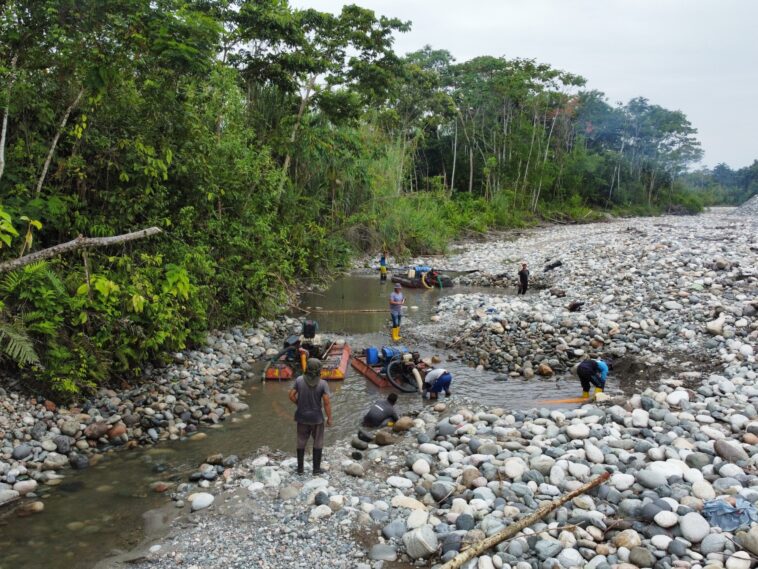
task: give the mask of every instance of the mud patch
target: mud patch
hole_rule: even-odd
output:
[[[627,395],[643,392],[646,388],[659,389],[661,382],[667,379],[674,379],[682,381],[683,386],[689,389],[696,389],[702,383],[702,379],[717,370],[709,359],[695,357],[691,354],[670,352],[664,356],[663,362],[652,363],[635,356],[625,356],[613,358],[613,369],[610,373],[611,378],[615,377],[619,388]]]

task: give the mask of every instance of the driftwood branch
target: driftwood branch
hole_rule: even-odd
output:
[[[11,271],[22,267],[31,263],[49,258],[76,250],[83,249],[115,245],[143,238],[162,233],[162,230],[156,227],[148,228],[125,234],[115,236],[107,237],[92,238],[80,236],[68,242],[53,246],[4,263],[0,264],[0,273]]]
[[[469,560],[492,548],[543,518],[570,500],[605,482],[610,476],[610,472],[606,472],[573,491],[558,498],[526,517],[472,546],[465,551],[458,554],[451,560],[443,565],[440,569],[458,569]]]

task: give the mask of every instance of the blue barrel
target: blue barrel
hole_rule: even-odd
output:
[[[368,365],[375,365],[379,363],[379,350],[375,347],[369,347],[365,349],[366,355],[366,361]]]

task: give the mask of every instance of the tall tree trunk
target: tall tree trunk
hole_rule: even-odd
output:
[[[526,187],[528,182],[528,173],[530,161],[534,145],[536,131],[536,127],[538,116],[535,114],[533,121],[531,142],[530,143],[530,147],[525,167],[523,179],[523,190],[526,191]]]
[[[38,180],[35,192],[35,196],[39,196],[60,137],[65,128],[71,113],[76,107],[84,93],[84,88],[82,87],[74,100],[69,106],[66,111],[55,135],[44,164],[42,171]]]
[[[617,190],[620,189],[620,177],[621,163],[623,159],[623,153],[625,145],[625,140],[626,139],[622,138],[622,142],[619,153],[619,160],[613,172],[611,184],[608,197],[607,205],[610,205],[611,200],[613,191],[614,183],[614,178],[617,177],[617,182],[616,186]]]
[[[652,197],[654,188],[654,184],[656,177],[657,170],[654,168],[651,174],[651,175],[648,194],[648,206],[651,207],[652,205]]]
[[[473,146],[469,144],[469,160],[470,164],[469,173],[469,180],[468,191],[471,195],[473,189],[473,185],[474,163],[474,157]]]
[[[555,123],[557,118],[557,114],[553,118],[549,132],[546,144],[543,161],[538,187],[532,205],[532,212],[536,212],[538,201],[540,196],[543,179],[544,169],[547,161],[549,150],[549,146],[554,129]]]
[[[2,126],[0,130],[0,179],[2,179],[5,166],[5,150],[8,118],[9,114],[10,98],[12,89],[16,76],[16,68],[18,56],[14,54],[11,60],[11,69],[8,83],[6,93],[3,110]]]
[[[455,185],[455,176],[457,156],[458,129],[458,122],[456,118],[455,125],[454,137],[453,146],[453,160],[451,176],[450,189],[450,196],[453,193]]]
[[[295,142],[297,133],[300,127],[301,121],[310,98],[315,84],[316,77],[315,74],[309,77],[305,92],[302,97],[296,118],[296,120],[289,138],[289,145],[291,146]],[[282,174],[278,190],[279,190],[280,194],[283,189],[291,161],[291,154],[289,148],[288,150],[282,168]]]

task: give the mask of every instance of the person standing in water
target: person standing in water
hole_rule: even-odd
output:
[[[387,251],[383,251],[380,258],[380,281],[384,283],[387,279],[386,253]]]
[[[392,320],[392,340],[397,341],[401,340],[400,333],[400,327],[402,316],[402,306],[404,305],[405,301],[404,297],[401,291],[402,287],[400,283],[395,283],[394,290],[390,295],[389,303],[390,307],[390,313]]]
[[[525,295],[528,287],[529,272],[526,262],[522,262],[521,267],[518,273],[519,281],[518,294]]]
[[[316,358],[308,358],[305,373],[296,379],[293,387],[289,392],[289,398],[297,407],[295,414],[295,420],[297,424],[297,474],[303,474],[305,450],[309,438],[313,437],[313,475],[321,474],[321,463],[324,440],[324,416],[322,412],[322,404],[326,417],[326,426],[332,427],[332,414],[328,384],[320,378],[321,368],[321,361]]]

